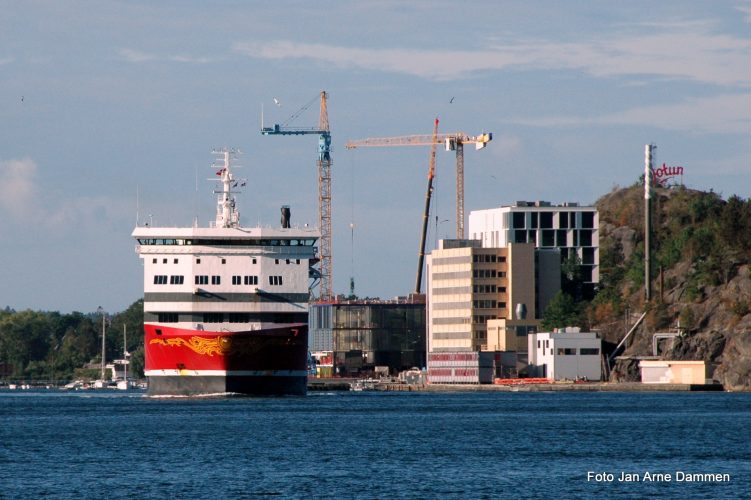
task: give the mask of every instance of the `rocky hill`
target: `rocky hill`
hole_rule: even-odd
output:
[[[735,197],[725,200],[715,193],[689,190],[682,187],[656,190],[653,202],[652,300],[646,304],[644,298],[644,207],[643,188],[638,184],[627,188],[615,189],[595,202],[600,214],[601,290],[587,307],[583,321],[602,334],[611,347],[619,342],[645,310],[647,315],[620,353],[623,357],[652,355],[653,334],[657,332],[681,332],[680,337],[661,341],[659,354],[665,359],[705,360],[709,367],[709,375],[730,390],[751,390],[751,272],[749,265],[751,254],[751,202]],[[610,379],[624,381],[639,380],[638,360],[621,360],[616,363]]]

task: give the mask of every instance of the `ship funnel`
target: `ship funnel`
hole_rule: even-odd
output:
[[[516,306],[515,311],[515,315],[517,320],[522,320],[526,319],[527,311],[526,305],[522,303],[518,303]]]
[[[281,224],[282,228],[290,228],[290,220],[291,216],[290,207],[286,205],[285,205],[281,207]]]

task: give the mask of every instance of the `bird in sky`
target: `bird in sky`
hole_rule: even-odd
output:
[[[273,100],[276,105],[280,107],[281,105],[280,101],[276,98],[274,96]]]
[[[449,102],[449,103],[453,103],[455,97],[452,96],[452,97]]]
[[[21,102],[24,102],[24,96],[21,96]]]

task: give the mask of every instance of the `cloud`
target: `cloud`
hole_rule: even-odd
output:
[[[28,158],[0,161],[0,220],[11,225],[19,224],[27,227],[31,224],[43,227],[54,233],[66,232],[71,228],[110,226],[112,221],[121,218],[132,209],[126,200],[103,196],[91,196],[67,197],[53,190],[41,189],[37,176],[38,167],[34,161]]]
[[[406,74],[433,80],[453,80],[471,77],[481,72],[509,69],[520,70],[572,70],[585,72],[595,77],[643,76],[648,75],[688,80],[718,85],[751,87],[751,66],[747,63],[751,50],[751,39],[711,33],[712,23],[688,22],[646,26],[619,27],[622,31],[631,30],[629,34],[616,34],[591,40],[587,42],[561,43],[544,40],[504,41],[489,41],[487,45],[474,50],[430,50],[391,48],[358,48],[321,44],[300,43],[286,40],[271,42],[238,42],[233,45],[233,51],[255,58],[277,60],[286,59],[306,59],[331,64],[344,68],[357,68]]]
[[[343,68],[350,67],[407,74],[434,80],[451,80],[465,77],[479,71],[490,69],[499,69],[503,67],[522,63],[521,56],[510,53],[505,54],[495,51],[432,51],[413,49],[368,49],[332,46],[333,45],[299,43],[288,41],[279,41],[267,43],[250,43],[242,42],[234,44],[233,51],[252,57],[264,59],[280,59],[295,58],[309,59],[333,64]]]
[[[134,63],[138,63],[156,61],[167,61],[183,63],[200,64],[204,64],[216,61],[216,60],[208,57],[198,57],[184,54],[180,54],[164,56],[159,56],[155,54],[149,53],[127,48],[123,48],[118,51],[119,55],[128,62]]]
[[[545,127],[566,127],[588,125],[630,125],[652,127],[668,130],[674,130],[703,133],[718,133],[747,134],[751,133],[751,92],[742,94],[726,94],[710,97],[689,99],[677,103],[639,107],[621,112],[595,117],[573,116],[511,119],[511,121],[523,125]]]
[[[156,60],[156,56],[154,55],[131,49],[124,48],[119,50],[119,53],[126,61],[136,63]]]
[[[36,198],[34,179],[36,175],[37,166],[30,158],[0,161],[0,209],[14,218],[35,219],[37,214],[35,202]]]
[[[734,8],[739,11],[745,15],[744,20],[745,22],[750,23],[751,23],[751,5],[745,5],[741,6],[737,6]]]

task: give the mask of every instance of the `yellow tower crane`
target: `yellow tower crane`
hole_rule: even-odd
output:
[[[425,135],[415,135],[392,137],[357,139],[348,141],[345,146],[348,150],[360,147],[387,147],[410,146],[434,146],[438,144],[444,144],[447,151],[456,151],[456,239],[464,239],[464,144],[474,144],[476,150],[483,149],[492,139],[492,133],[484,133],[474,136],[469,136],[461,132],[456,133]]]

